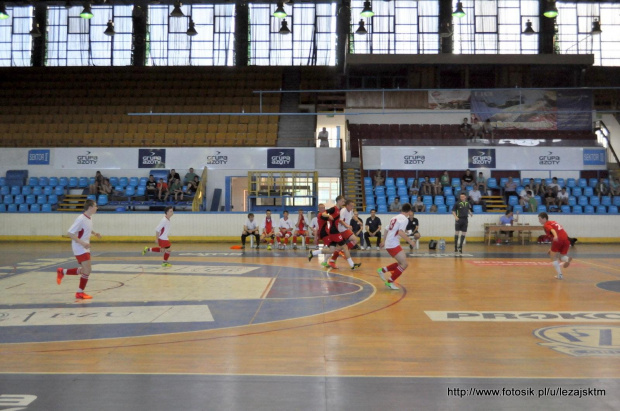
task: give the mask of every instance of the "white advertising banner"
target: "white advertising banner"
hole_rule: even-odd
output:
[[[591,170],[603,170],[607,169],[605,148],[558,147],[486,147],[482,146],[476,147],[467,146],[455,147],[432,147],[428,146],[412,147],[401,147],[365,146],[363,150],[364,168],[370,170],[375,169],[398,170],[451,170],[482,169],[548,171]]]
[[[54,169],[89,169],[94,170],[117,169],[151,168],[184,169],[189,167],[215,169],[259,170],[266,169],[315,170],[315,148],[231,148],[223,147],[217,148],[197,147],[195,148],[60,148],[54,149]],[[150,164],[150,158],[157,158],[157,165]]]

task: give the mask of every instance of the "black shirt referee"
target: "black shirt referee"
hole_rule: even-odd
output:
[[[473,216],[471,204],[467,201],[467,197],[465,193],[461,193],[459,197],[459,202],[454,204],[452,212],[456,222],[455,225],[455,252],[459,251],[462,255],[462,246],[467,232],[468,222],[468,217]]]

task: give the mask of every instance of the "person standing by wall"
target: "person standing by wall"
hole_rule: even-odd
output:
[[[452,213],[455,220],[455,252],[462,254],[462,247],[466,236],[468,225],[468,217],[473,216],[471,204],[467,201],[467,197],[465,193],[461,193],[459,197],[460,201],[454,204]]]

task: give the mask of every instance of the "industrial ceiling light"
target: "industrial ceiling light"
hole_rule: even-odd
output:
[[[283,19],[281,25],[281,27],[279,31],[279,34],[284,35],[290,34],[291,32],[289,28],[288,29],[288,24],[286,20],[287,19]]]
[[[181,9],[182,3],[178,0],[176,0],[174,3],[174,7],[172,12],[170,13],[170,17],[186,17]]]
[[[374,13],[372,9],[371,2],[369,1],[364,1],[364,4],[363,9],[361,13],[361,16],[368,18],[374,16]]]
[[[594,18],[594,20],[592,23],[592,27],[591,34],[594,35],[598,35],[602,33],[602,32],[598,18]]]
[[[522,34],[527,35],[532,35],[536,33],[532,27],[532,22],[528,19],[526,23],[526,27]]]
[[[9,18],[10,17],[8,14],[4,3],[0,4],[0,20],[4,20]]]
[[[110,36],[114,36],[116,33],[114,29],[114,22],[111,20],[109,20],[107,24],[107,27],[105,31],[104,32],[105,35]]]
[[[195,23],[194,23],[192,18],[190,17],[189,23],[189,27],[186,33],[187,33],[188,36],[196,36],[198,33],[195,28]]]
[[[550,18],[555,18],[558,14],[558,9],[557,9],[555,1],[549,1],[545,10],[543,14],[545,17]]]
[[[278,2],[277,5],[277,7],[273,14],[274,17],[279,18],[283,18],[287,17],[287,14],[283,7],[283,3],[282,2]]]
[[[454,12],[452,14],[453,17],[460,18],[464,17],[466,14],[463,9],[462,3],[460,1],[458,2],[457,3],[456,8]]]
[[[356,34],[362,35],[366,35],[367,33],[367,29],[366,31],[364,20],[362,19],[360,19],[359,26],[355,33]]]
[[[42,36],[42,35],[39,29],[39,24],[33,21],[33,27],[31,31],[30,30],[30,34],[33,38],[37,38]]]
[[[80,17],[86,19],[90,19],[94,16],[93,15],[90,4],[85,4],[84,8],[80,14]]]

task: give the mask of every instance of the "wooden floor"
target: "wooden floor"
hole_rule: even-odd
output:
[[[562,281],[556,280],[543,245],[503,245],[465,244],[463,256],[455,256],[449,243],[447,252],[415,250],[409,254],[409,267],[399,281],[402,290],[387,290],[375,270],[393,261],[385,251],[355,251],[352,258],[363,266],[353,272],[341,258],[338,269],[327,273],[315,259],[309,263],[306,251],[230,250],[229,245],[175,243],[171,269],[161,268],[159,255],[140,256],[144,244],[93,243],[93,273],[87,289],[94,299],[84,302],[73,299],[79,278],[67,276],[59,287],[55,280],[55,266],[75,267],[69,243],[4,243],[0,248],[0,373],[0,395],[33,393],[46,379],[36,380],[18,392],[5,392],[17,375],[186,375],[266,378],[347,377],[418,379],[454,382],[475,378],[483,388],[488,381],[541,381],[545,379],[578,380],[591,387],[607,385],[608,390],[596,405],[618,410],[620,379],[620,246],[580,244],[570,250],[574,258]],[[37,403],[49,404],[42,386],[37,399],[27,409],[34,410]],[[460,403],[465,409],[486,409],[483,403]],[[350,405],[364,398],[365,391],[354,391]],[[335,403],[325,402],[319,409],[342,409]],[[554,403],[546,409],[573,409],[561,403]],[[288,409],[274,397],[272,409]],[[497,402],[490,408],[501,409],[507,403]],[[126,383],[140,385],[137,376]],[[306,405],[301,395],[295,407]],[[137,314],[137,320],[123,320]]]

